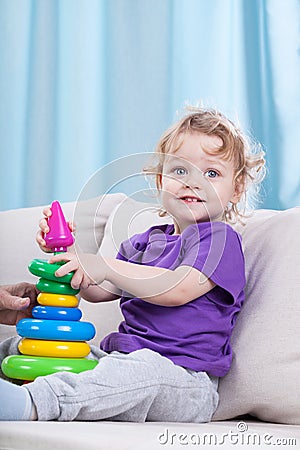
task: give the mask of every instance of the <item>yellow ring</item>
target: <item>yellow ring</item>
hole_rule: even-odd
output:
[[[79,302],[77,297],[72,295],[66,295],[50,293],[43,292],[38,295],[37,300],[40,305],[55,306],[76,307],[77,307]]]
[[[25,355],[36,356],[57,357],[66,358],[82,358],[86,356],[90,353],[90,349],[89,345],[85,342],[73,342],[40,340],[36,339],[25,338],[20,341],[18,347],[19,351]]]

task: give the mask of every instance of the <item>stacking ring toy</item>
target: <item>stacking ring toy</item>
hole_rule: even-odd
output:
[[[37,300],[40,305],[66,307],[77,307],[79,302],[77,297],[73,295],[66,295],[54,294],[43,292],[38,295]]]
[[[46,260],[40,259],[35,259],[31,261],[28,267],[29,271],[34,275],[51,281],[55,281],[63,283],[70,283],[75,272],[71,272],[61,277],[56,277],[55,272],[63,265],[55,263],[51,264]]]
[[[78,321],[82,318],[82,313],[80,309],[76,308],[64,308],[52,306],[37,306],[32,309],[32,314],[33,318],[37,319],[56,320],[63,320]]]
[[[31,319],[21,319],[16,325],[17,333],[21,336],[35,339],[52,340],[75,341],[87,341],[91,339],[95,336],[95,327],[89,322],[80,322],[57,320],[47,321],[49,320]]]
[[[37,289],[42,292],[46,292],[59,294],[68,295],[74,295],[78,294],[80,290],[78,289],[73,289],[70,285],[66,283],[62,283],[55,281],[48,280],[44,278],[40,278],[36,285]]]
[[[31,356],[14,355],[12,356],[8,356],[2,363],[2,371],[7,377],[17,379],[29,381],[33,381],[36,377],[49,375],[57,372],[64,371],[76,373],[94,369],[97,365],[99,361],[83,358],[67,359]]]
[[[52,341],[33,339],[23,338],[20,342],[18,346],[19,351],[24,355],[41,356],[53,357],[68,358],[82,358],[86,356],[90,353],[90,348],[88,344],[84,342],[74,342],[56,341]]]

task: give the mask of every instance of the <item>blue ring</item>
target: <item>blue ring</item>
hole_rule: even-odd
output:
[[[47,306],[37,306],[33,308],[32,313],[33,318],[37,319],[56,320],[78,321],[82,318],[82,313],[80,309],[76,308],[69,307],[61,308],[63,307]]]
[[[91,339],[95,336],[95,328],[91,322],[82,322],[58,320],[23,319],[21,319],[17,324],[16,328],[17,332],[20,336],[36,339],[53,340],[78,341],[87,341]]]

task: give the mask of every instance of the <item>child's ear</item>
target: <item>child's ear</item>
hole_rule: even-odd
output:
[[[156,177],[156,185],[159,190],[161,190],[162,186],[162,173],[158,173]]]
[[[235,183],[234,190],[233,194],[230,200],[230,202],[235,204],[239,202],[245,189],[245,181],[242,176],[241,176],[237,178],[234,183]]]

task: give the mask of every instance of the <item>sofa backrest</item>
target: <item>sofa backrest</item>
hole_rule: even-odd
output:
[[[220,403],[215,415],[215,420],[227,419],[245,414],[251,414],[267,421],[295,424],[300,424],[300,391],[299,387],[300,371],[300,351],[299,347],[300,335],[300,268],[299,259],[300,237],[300,206],[284,211],[257,210],[245,220],[245,226],[237,225],[237,229],[242,235],[245,255],[247,284],[245,303],[238,317],[232,338],[232,345],[234,356],[231,371],[219,382]],[[62,204],[66,216],[77,223],[76,242],[78,250],[93,253],[99,251],[104,255],[114,257],[122,240],[153,225],[170,219],[158,217],[156,210],[159,205],[152,203],[139,203],[123,194],[112,194],[78,203]],[[23,281],[36,282],[36,278],[28,273],[27,266],[32,259],[46,256],[39,249],[34,239],[38,228],[38,222],[42,215],[42,207],[0,212],[0,236],[1,242],[0,283],[5,284]],[[100,304],[90,304],[81,300],[84,319],[93,322],[98,330],[94,341],[97,345],[103,336],[116,329],[122,317],[118,307],[118,301]],[[0,339],[15,332],[13,327],[0,326]]]

